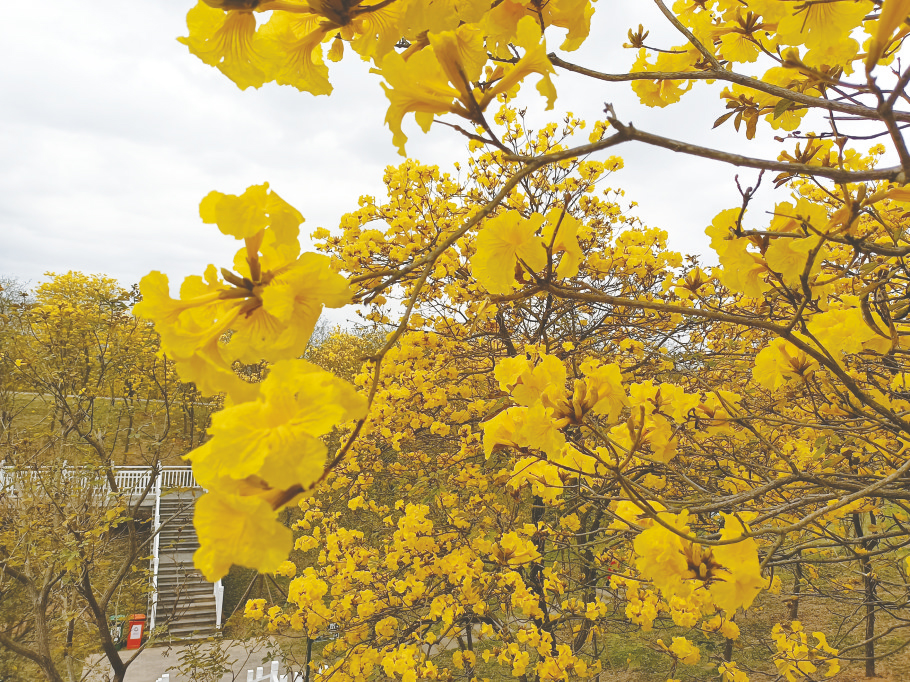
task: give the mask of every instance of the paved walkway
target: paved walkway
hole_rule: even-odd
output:
[[[170,682],[197,682],[173,670],[167,669],[180,664],[180,656],[188,647],[184,645],[146,647],[129,667],[124,682],[155,682],[165,673],[170,673]],[[226,640],[216,640],[201,645],[200,652],[211,651],[212,647],[220,647],[226,653],[232,672],[222,676],[218,682],[246,682],[246,671],[261,666],[267,671],[269,662],[263,659],[267,648],[278,649],[273,639],[266,642],[249,642]],[[85,672],[90,668],[96,668],[86,677],[86,682],[106,682],[111,679],[110,667],[103,655],[93,655],[86,661]],[[134,652],[122,651],[121,654],[125,659]],[[280,673],[286,672],[282,666]]]

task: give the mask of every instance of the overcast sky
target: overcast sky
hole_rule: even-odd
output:
[[[186,34],[185,17],[192,0],[120,1],[88,6],[68,0],[43,0],[39,11],[27,2],[8,5],[0,31],[0,274],[36,283],[45,271],[106,273],[129,285],[154,268],[169,274],[174,284],[190,273],[201,273],[207,262],[228,265],[237,244],[199,221],[198,202],[212,189],[232,194],[264,181],[305,215],[304,236],[320,225],[333,230],[342,214],[355,208],[358,195],[379,193],[384,166],[400,162],[383,122],[387,103],[377,77],[369,74],[367,64],[349,57],[329,67],[335,94],[318,98],[273,84],[244,91],[194,57],[174,38]],[[646,223],[669,230],[673,247],[689,252],[707,249],[703,229],[718,211],[739,204],[729,167],[630,145],[610,151],[625,157],[627,167],[608,183],[623,187]],[[554,80],[559,94],[556,116],[569,109],[593,122],[607,101],[615,105],[620,118],[647,130],[757,155],[768,142],[747,143],[728,126],[712,133],[711,123],[722,111],[716,88],[697,86],[679,105],[658,111],[641,106],[627,84],[606,85],[564,73]],[[598,1],[591,41],[582,50],[564,57],[607,72],[627,70],[635,54],[620,47],[628,28],[641,22],[653,31],[648,41],[665,47],[682,42],[670,33],[650,2]],[[438,125],[425,136],[409,118],[409,155],[446,168],[465,151],[460,137],[450,129]],[[533,87],[524,87],[530,105],[543,109]],[[561,43],[560,30],[548,37],[551,50]],[[551,115],[536,117],[540,125]]]

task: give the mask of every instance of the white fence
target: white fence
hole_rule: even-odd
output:
[[[140,493],[148,487],[152,472],[152,467],[134,466],[115,467],[114,477],[117,486],[122,492]],[[191,467],[187,466],[175,467],[161,467],[156,486],[158,490],[177,488],[200,488],[193,475]],[[152,493],[157,492],[153,487]]]
[[[303,682],[304,677],[302,673],[298,672],[279,675],[279,661],[271,661],[268,672],[264,672],[264,668],[260,666],[255,669],[255,672],[251,669],[247,671],[245,682]],[[171,680],[170,674],[165,674],[158,678],[157,682],[177,682],[177,680]]]
[[[150,490],[149,504],[162,490],[200,488],[193,475],[191,467],[187,466],[160,467],[157,479]],[[148,488],[154,471],[152,467],[144,466],[114,466],[114,482],[119,492],[139,495]],[[88,471],[80,467],[64,467],[60,471],[61,477],[71,484],[76,483],[86,484],[91,480],[94,486],[111,490],[111,486],[101,471]],[[37,478],[37,471],[6,466],[0,461],[0,489],[7,488],[16,489],[17,482],[27,481],[34,482]]]

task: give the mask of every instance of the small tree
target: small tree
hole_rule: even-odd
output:
[[[187,433],[174,424],[186,402],[202,403],[191,387],[179,383],[168,360],[158,355],[158,339],[151,327],[129,313],[136,295],[107,278],[69,273],[51,278],[28,296],[13,296],[6,306],[0,336],[3,364],[8,370],[7,410],[17,416],[8,421],[0,451],[5,462],[0,511],[0,645],[5,651],[4,664],[25,670],[34,665],[49,681],[77,680],[82,659],[100,649],[116,680],[122,680],[133,655],[125,658],[116,647],[109,630],[113,609],[145,612],[149,582],[147,570],[151,539],[140,510],[156,483],[161,466],[193,445],[198,422]],[[119,491],[115,467],[121,464],[146,464],[152,473],[144,490]],[[195,419],[204,422],[209,405],[201,403]]]

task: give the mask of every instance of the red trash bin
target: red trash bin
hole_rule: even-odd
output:
[[[144,633],[146,617],[144,614],[134,614],[129,616],[128,621],[128,634],[127,638],[126,649],[140,649]]]

